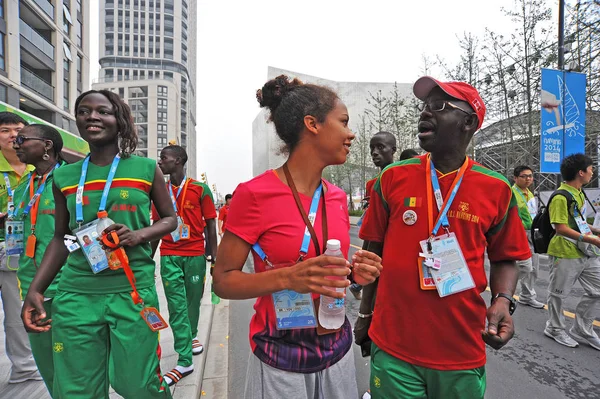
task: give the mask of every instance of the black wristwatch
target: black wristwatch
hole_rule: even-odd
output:
[[[498,293],[493,297],[491,302],[493,303],[497,298],[501,297],[505,298],[510,301],[508,302],[510,303],[509,308],[509,314],[512,315],[516,309],[516,303],[515,299],[511,296],[507,294],[503,293]]]

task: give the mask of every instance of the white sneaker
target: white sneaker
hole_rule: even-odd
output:
[[[565,346],[573,348],[577,347],[580,345],[563,330],[554,331],[547,328],[544,329],[544,334],[549,337],[553,339],[558,343]]]
[[[577,329],[574,324],[569,331],[569,334],[574,337],[577,341],[583,342],[588,344],[593,348],[597,350],[600,350],[600,338],[597,336],[583,336],[585,335],[579,333],[578,329]]]
[[[544,308],[544,304],[543,303],[538,301],[535,299],[528,299],[526,300],[519,298],[519,300],[517,300],[518,303],[523,305],[532,307],[537,309],[541,309]]]
[[[367,393],[366,391],[362,397],[362,399],[371,399],[371,395],[369,391],[367,391]]]

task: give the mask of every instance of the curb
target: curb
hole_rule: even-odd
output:
[[[208,350],[209,339],[212,326],[215,305],[211,303],[211,294],[212,276],[210,276],[210,262],[207,265],[207,272],[204,295],[200,307],[200,317],[199,322],[198,337],[204,348],[203,353],[194,357],[194,372],[187,378],[176,384],[172,390],[172,395],[174,399],[193,399],[201,397],[201,390]]]

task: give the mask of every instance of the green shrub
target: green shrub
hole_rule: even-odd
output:
[[[361,217],[364,211],[362,210],[350,210],[349,212],[349,216],[354,216]]]

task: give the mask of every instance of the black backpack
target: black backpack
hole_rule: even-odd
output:
[[[542,254],[547,253],[548,247],[551,240],[556,233],[550,222],[549,207],[552,200],[555,196],[560,195],[564,196],[567,200],[567,208],[571,210],[571,206],[575,201],[572,195],[566,190],[556,190],[549,198],[547,205],[542,204],[540,210],[533,220],[530,231],[531,233],[532,241],[535,253]]]

